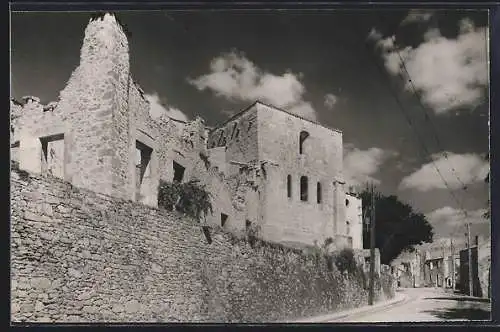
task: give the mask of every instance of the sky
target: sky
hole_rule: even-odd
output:
[[[488,11],[375,10],[367,10],[325,10],[211,11],[207,10],[173,11],[122,11],[114,13],[129,32],[130,62],[133,79],[141,86],[150,102],[152,116],[166,115],[187,121],[201,115],[209,126],[214,126],[257,100],[272,104],[343,132],[345,177],[348,184],[360,186],[371,180],[383,194],[396,196],[426,216],[433,226],[436,238],[464,238],[464,215],[471,222],[473,235],[489,236],[491,222],[481,217],[488,205],[489,187],[483,180],[490,168],[484,157],[489,148],[488,63]],[[11,97],[19,99],[27,95],[38,96],[44,104],[56,100],[79,61],[79,51],[91,12],[13,12],[11,16]]]

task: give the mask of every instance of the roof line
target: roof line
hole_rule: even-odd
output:
[[[219,129],[236,118],[242,115],[252,108],[254,106],[257,104],[261,104],[262,105],[278,111],[280,111],[287,114],[308,122],[315,124],[335,132],[342,133],[342,131],[338,129],[329,127],[322,124],[318,122],[311,120],[308,119],[296,114],[290,112],[283,109],[263,102],[259,100],[257,100],[239,112],[232,116],[228,119],[215,127],[210,131],[214,131],[218,129]]]
[[[225,121],[215,127],[210,130],[213,131],[214,131],[225,125],[233,120],[238,117],[242,115],[252,108],[252,107],[258,103],[258,101],[255,101],[250,105],[246,107],[242,110],[238,112]]]
[[[183,124],[187,124],[191,121],[186,121],[177,119],[169,116],[167,115],[166,115],[169,119],[175,122],[178,122]],[[212,129],[212,128],[208,126],[204,126],[206,130],[207,129]]]
[[[320,126],[330,130],[335,131],[339,133],[342,133],[342,131],[338,129],[329,127],[322,124],[316,121],[311,120],[301,116],[288,111],[283,109],[260,101],[256,101],[256,103],[259,103],[263,105],[271,108],[285,113],[295,117],[303,120]]]

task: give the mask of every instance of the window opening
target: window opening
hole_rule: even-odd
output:
[[[308,179],[306,176],[302,176],[300,179],[300,197],[302,201],[307,201],[308,199]]]

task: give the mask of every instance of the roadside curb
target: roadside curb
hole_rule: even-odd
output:
[[[394,298],[390,300],[377,303],[371,306],[365,306],[358,308],[342,311],[334,314],[318,316],[291,322],[289,323],[322,323],[335,321],[347,318],[353,315],[358,314],[363,314],[385,308],[391,307],[407,300],[408,297],[405,295],[400,293],[396,294]]]

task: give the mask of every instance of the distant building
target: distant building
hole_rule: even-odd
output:
[[[423,268],[423,285],[426,287],[437,287],[452,288],[458,274],[458,265],[457,263],[458,255],[451,252],[451,246],[435,245],[431,245],[425,250],[423,250],[424,263]]]
[[[419,287],[423,286],[422,273],[422,267],[423,265],[421,253],[417,250],[413,252],[404,252],[392,262],[393,273],[397,279],[400,287],[408,288]]]

